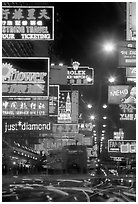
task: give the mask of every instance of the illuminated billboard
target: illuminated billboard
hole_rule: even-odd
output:
[[[59,98],[59,108],[58,123],[74,123],[78,122],[78,91],[73,90],[72,92],[70,91],[60,91]]]
[[[119,43],[118,51],[119,59],[118,66],[119,68],[132,67],[136,67],[136,41],[122,41],[120,42]]]
[[[46,96],[42,96],[44,97],[2,97],[2,116],[44,116],[48,115],[48,97]]]
[[[67,70],[67,84],[78,85],[93,85],[94,83],[94,69],[92,68],[87,67],[89,66],[80,66],[80,63],[78,62],[73,62],[72,67],[68,67]]]
[[[131,104],[135,104],[136,102],[136,86],[126,85],[116,85],[118,86],[111,85],[113,86],[108,86],[108,103],[111,104],[122,104],[120,103],[128,104],[126,103]]]
[[[13,134],[13,133],[17,135],[20,133],[22,134],[27,133],[37,133],[39,135],[38,133],[52,133],[52,122],[46,118],[41,118],[37,117],[39,118],[35,118],[35,120],[31,120],[19,118],[11,120],[3,119],[2,124],[2,130],[3,134]]]
[[[48,96],[49,94],[49,58],[42,57],[36,58],[38,57],[3,57],[2,60],[2,92],[3,96],[19,96],[26,95],[30,96],[32,95],[36,96],[40,95]]]
[[[2,6],[2,39],[5,40],[54,40],[54,7],[46,6]]]
[[[136,140],[114,140],[110,139],[112,140],[108,140],[108,152],[114,152],[119,153],[117,152],[124,153],[136,153]]]

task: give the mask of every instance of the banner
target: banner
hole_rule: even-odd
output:
[[[46,6],[2,6],[2,40],[54,40],[54,7]]]

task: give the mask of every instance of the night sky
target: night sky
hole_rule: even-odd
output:
[[[48,4],[54,6],[55,16],[55,39],[53,43],[54,51],[56,54],[59,61],[70,66],[73,61],[79,61],[81,66],[88,66],[94,68],[95,76],[95,82],[93,86],[88,86],[80,87],[79,89],[85,99],[86,103],[93,102],[97,102],[99,96],[98,89],[99,85],[99,81],[102,80],[103,86],[103,95],[102,101],[107,100],[107,91],[104,87],[106,85],[107,79],[110,75],[116,74],[118,75],[122,74],[124,70],[117,69],[118,63],[118,59],[117,52],[108,55],[102,50],[102,46],[104,42],[111,41],[117,46],[118,42],[126,39],[126,3],[110,2],[57,2],[53,3]],[[52,58],[51,56],[51,61],[55,62]]]

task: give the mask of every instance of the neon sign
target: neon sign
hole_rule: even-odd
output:
[[[3,6],[2,13],[2,39],[5,40],[54,40],[54,7],[46,6],[36,6],[38,7],[32,6]]]

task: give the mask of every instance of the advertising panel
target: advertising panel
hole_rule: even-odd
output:
[[[48,97],[44,96],[46,97],[42,96],[44,97],[2,97],[2,116],[44,116],[48,115]]]
[[[92,68],[87,67],[89,66],[78,66],[81,64],[78,62],[73,62],[72,67],[68,67],[67,70],[67,82],[68,84],[77,85],[93,85],[94,83],[94,69]]]
[[[78,120],[78,91],[73,90],[72,92],[70,91],[60,91],[59,100],[59,110],[58,123],[76,123]]]
[[[30,95],[28,96],[34,95],[36,96],[41,95],[48,96],[49,94],[49,58],[45,58],[41,57],[37,58],[38,57],[3,57],[2,60],[2,87],[3,95],[10,95],[14,96],[19,95]]]
[[[54,7],[46,6],[2,6],[2,39],[5,40],[54,40]]]
[[[120,114],[120,119],[121,121],[125,120],[126,122],[126,120],[131,121],[135,121],[136,119],[136,114]]]
[[[121,104],[123,103],[128,104],[126,103],[131,104],[136,104],[136,86],[126,85],[121,85],[115,86],[111,85],[113,86],[108,86],[108,103],[111,104]]]
[[[108,152],[114,152],[129,153],[136,153],[136,140],[108,140]]]
[[[122,41],[120,42],[119,43],[118,51],[119,59],[118,66],[119,68],[123,67],[121,68],[130,67],[136,67],[136,41]]]
[[[136,104],[131,104],[123,103],[119,105],[120,109],[120,112],[123,113],[127,114],[129,113],[133,114],[131,113],[136,114]]]

